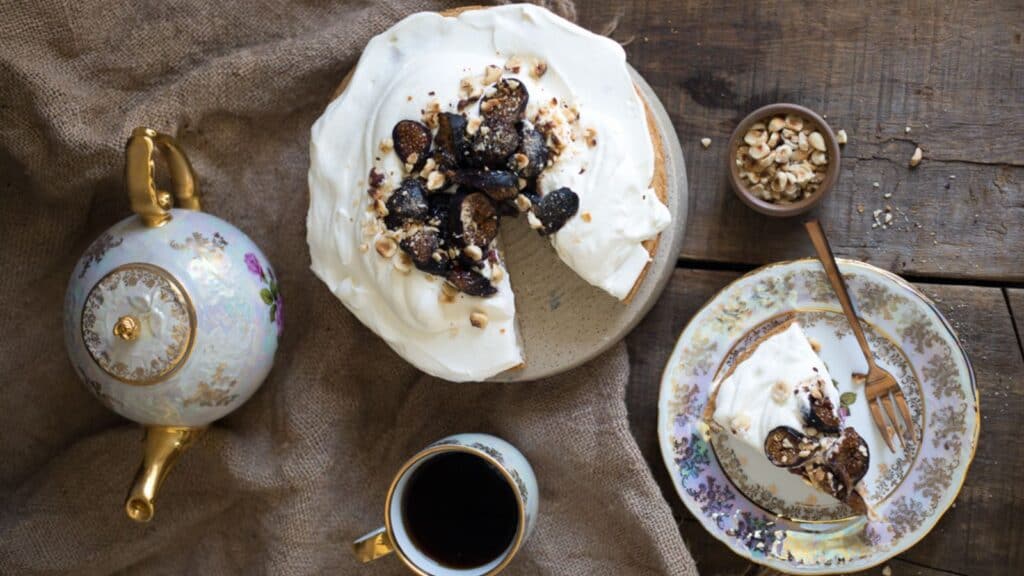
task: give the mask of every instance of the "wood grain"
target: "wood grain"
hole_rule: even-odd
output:
[[[671,115],[687,156],[691,202],[683,259],[750,265],[810,254],[798,221],[767,219],[744,206],[727,185],[725,144],[732,127],[747,113],[763,104],[786,101],[803,104],[825,115],[834,129],[845,129],[851,137],[842,154],[843,169],[838,186],[813,214],[822,220],[839,254],[870,261],[893,271],[919,276],[1023,282],[1024,223],[1024,20],[1020,1],[890,3],[817,3],[809,13],[806,3],[659,0],[621,4],[596,0],[577,1],[580,24],[625,43],[628,58],[654,88]],[[872,211],[888,205],[894,210],[894,224],[887,229],[872,228]],[[913,171],[906,164],[917,145],[924,149],[925,161]],[[709,150],[699,146],[702,137],[713,139]]]
[[[1006,296],[1010,308],[1011,316],[1015,323],[1017,340],[1023,355],[1024,353],[1024,289],[1012,289],[1006,289]]]
[[[1024,377],[1024,359],[1019,349],[1003,291],[998,288],[921,284],[917,285],[936,302],[960,336],[974,365],[981,398],[982,427],[979,447],[956,507],[947,512],[931,535],[899,557],[923,573],[990,574],[1008,573],[1007,568],[1024,566],[1024,496],[1018,490],[1024,483],[1024,441],[1020,434],[1020,422],[1024,417],[1024,388],[1018,384]],[[656,431],[658,392],[662,370],[682,329],[694,313],[719,290],[739,275],[733,272],[678,269],[660,302],[627,339],[631,362],[631,377],[627,395],[631,429],[667,500],[671,503],[691,552],[709,574],[740,574],[737,569],[746,564],[713,538],[688,513],[677,496],[661,460]]]

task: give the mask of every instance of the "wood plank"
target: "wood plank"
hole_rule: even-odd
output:
[[[1006,289],[1006,296],[1010,307],[1011,315],[1015,322],[1018,344],[1021,348],[1022,354],[1024,354],[1024,289],[1012,289]]]
[[[814,214],[822,220],[838,253],[872,262],[895,271],[919,276],[1024,281],[1020,255],[1024,250],[1024,161],[1020,143],[1024,135],[1024,23],[1019,2],[926,2],[911,4],[884,2],[814,4],[812,17],[804,3],[721,2],[661,0],[629,3],[629,8],[597,0],[577,2],[580,23],[626,44],[628,58],[654,88],[671,115],[686,154],[691,200],[683,258],[754,265],[812,253],[796,220],[773,220],[751,211],[734,196],[726,181],[727,139],[736,122],[759,105],[781,101],[797,102],[826,115],[834,129],[844,128],[851,137],[842,154],[843,171],[838,186]],[[872,229],[872,211],[888,204],[895,210],[894,226]],[[906,165],[917,144],[925,150],[925,161],[913,171]],[[713,140],[707,151],[698,142],[704,136]]]
[[[918,286],[933,299],[958,332],[974,364],[981,400],[982,425],[981,438],[975,459],[955,507],[948,511],[931,534],[901,557],[914,564],[961,574],[1001,573],[1009,566],[1024,566],[1024,497],[1017,488],[1024,484],[1024,441],[1019,433],[1019,422],[1024,416],[1024,387],[1014,384],[1024,379],[1024,360],[1018,346],[1002,289],[994,288],[927,284]],[[670,502],[696,558],[729,573],[731,563],[717,556],[729,553],[725,547],[709,545],[698,533],[704,531],[679,501],[661,459],[657,437],[657,398],[662,369],[682,328],[705,301],[738,275],[732,272],[678,269],[658,304],[627,339],[631,360],[631,379],[627,394],[631,428],[666,498]]]

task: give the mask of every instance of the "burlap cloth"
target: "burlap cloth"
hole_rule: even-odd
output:
[[[629,432],[623,396],[629,369],[623,344],[588,365],[551,381],[522,384],[457,385],[422,376],[355,320],[310,271],[305,235],[309,130],[335,86],[354,63],[367,40],[409,12],[449,7],[424,1],[279,3],[275,2],[84,2],[0,0],[0,419],[0,574],[402,574],[396,557],[360,567],[350,554],[349,541],[381,524],[385,492],[400,462],[433,440],[455,432],[486,431],[517,444],[534,465],[542,491],[538,527],[507,573],[517,574],[696,574],[670,513]],[[218,423],[180,462],[166,482],[153,523],[138,526],[124,517],[123,500],[140,455],[140,428],[104,409],[78,381],[64,352],[61,315],[63,293],[76,258],[99,233],[130,213],[122,182],[124,141],[136,124],[176,134],[199,174],[206,209],[243,229],[263,248],[278,272],[286,304],[285,332],[270,379],[244,407]]]

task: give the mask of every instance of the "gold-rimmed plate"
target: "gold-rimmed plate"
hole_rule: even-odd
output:
[[[898,276],[861,262],[840,259],[840,267],[848,283],[878,363],[896,376],[907,399],[919,434],[902,452],[891,454],[871,420],[859,375],[867,366],[817,259],[777,263],[754,271],[726,287],[699,311],[681,335],[663,376],[659,405],[659,437],[662,453],[680,497],[706,529],[742,556],[785,572],[807,574],[850,572],[874,566],[909,548],[926,535],[956,498],[975,450],[979,428],[977,393],[969,360],[948,323],[926,297]],[[798,478],[771,465],[763,454],[724,435],[712,434],[701,420],[711,383],[757,336],[794,317],[821,346],[821,354],[842,396],[844,417],[868,442],[873,459],[865,481],[869,502],[879,514],[876,520],[852,514],[845,505],[805,485]]]

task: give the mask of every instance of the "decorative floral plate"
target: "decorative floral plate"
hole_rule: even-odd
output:
[[[977,392],[970,362],[951,327],[927,297],[896,275],[859,261],[840,259],[840,265],[878,363],[897,377],[914,417],[917,438],[896,455],[889,451],[873,422],[864,396],[862,376],[867,366],[818,260],[806,259],[770,265],[747,274],[720,291],[693,317],[678,341],[663,375],[659,403],[659,438],[663,457],[681,499],[707,530],[743,557],[788,573],[817,574],[858,571],[877,565],[913,546],[931,530],[959,493],[977,444],[980,423]],[[722,435],[713,434],[701,420],[712,381],[760,334],[795,316],[811,339],[821,344],[821,355],[841,394],[843,417],[869,442],[871,466],[864,480],[868,502],[878,514],[876,519],[853,515],[845,505],[803,484],[798,478],[771,465],[763,454]]]

